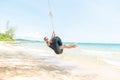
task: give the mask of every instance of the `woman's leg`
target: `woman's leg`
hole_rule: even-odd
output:
[[[78,46],[76,44],[73,44],[69,45],[64,45],[60,46],[60,49],[69,48],[76,48]]]

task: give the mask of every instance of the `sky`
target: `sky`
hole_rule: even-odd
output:
[[[51,10],[53,17],[54,27],[56,34],[56,35],[61,37],[62,41],[73,42],[82,42],[101,43],[120,43],[120,4],[119,6],[120,0],[49,0],[51,5]],[[15,31],[15,38],[21,38],[35,40],[43,40],[43,37],[46,36],[50,37],[53,30],[51,23],[49,12],[48,0],[0,0],[0,31],[3,32],[6,30],[6,26],[8,25],[8,27],[14,27]]]

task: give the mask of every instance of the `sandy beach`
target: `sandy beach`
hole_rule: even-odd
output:
[[[0,80],[120,80],[120,68],[118,67],[112,66],[108,64],[100,62],[99,60],[96,62],[93,61],[95,60],[87,59],[81,56],[81,58],[79,62],[80,68],[80,70],[79,71],[75,70],[66,69],[62,67],[45,61],[41,59],[34,58],[34,57],[27,54],[27,53],[31,53],[31,51],[27,51],[23,50],[25,48],[16,47],[11,45],[4,42],[0,42]]]

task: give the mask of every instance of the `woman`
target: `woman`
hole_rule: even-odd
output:
[[[64,48],[76,48],[78,46],[75,44],[67,45],[63,45],[61,39],[57,36],[55,36],[55,32],[53,30],[52,36],[50,40],[46,37],[44,37],[44,41],[46,42],[47,46],[54,50],[55,53],[57,54],[61,54],[62,53]]]

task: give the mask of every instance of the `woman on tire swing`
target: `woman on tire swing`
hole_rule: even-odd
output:
[[[67,45],[63,45],[61,40],[60,37],[56,36],[55,37],[55,32],[53,31],[51,39],[49,39],[46,37],[44,37],[44,41],[46,42],[47,46],[54,50],[55,53],[57,54],[61,54],[62,53],[64,48],[76,48],[78,46],[75,44]]]

